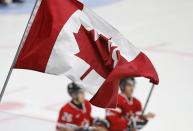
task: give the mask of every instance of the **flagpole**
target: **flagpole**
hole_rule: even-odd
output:
[[[155,84],[152,84],[152,86],[149,94],[145,104],[144,108],[142,112],[142,116],[143,116],[146,110],[151,97],[155,86]]]
[[[36,1],[35,3],[29,19],[26,27],[21,40],[20,43],[20,44],[16,52],[15,56],[11,65],[9,69],[9,72],[8,73],[2,89],[0,95],[0,102],[1,102],[7,86],[10,78],[13,71],[13,69],[16,63],[17,59],[19,55],[20,49],[22,48],[23,42],[27,33],[28,33],[27,31],[29,26],[32,19],[35,14],[35,11],[38,4],[40,0],[36,0]]]

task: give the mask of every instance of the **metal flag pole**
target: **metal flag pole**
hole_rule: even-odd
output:
[[[152,86],[149,94],[145,104],[144,108],[142,112],[142,116],[143,116],[146,110],[151,97],[155,86],[155,84],[152,84]]]
[[[35,9],[38,7],[40,0],[36,0],[36,1],[31,14],[26,27],[23,35],[19,46],[16,52],[15,56],[11,65],[9,69],[9,72],[8,73],[2,89],[0,95],[0,102],[1,102],[7,86],[12,73],[14,67],[16,63],[17,59],[19,55],[20,49],[22,48],[23,42],[28,32],[28,28],[32,21],[31,21],[34,17],[35,14],[37,10]]]

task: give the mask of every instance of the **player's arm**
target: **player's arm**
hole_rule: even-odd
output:
[[[151,119],[155,117],[156,116],[152,113],[148,113],[144,115],[142,115],[142,106],[140,102],[138,102],[137,109],[138,113],[137,111],[136,114],[131,117],[130,120],[131,124],[130,122],[129,128],[132,129],[132,128],[135,129],[139,130],[143,128],[146,124],[147,126],[147,124],[150,118]]]
[[[148,113],[143,115],[144,118],[148,120],[155,118],[155,114],[151,112]],[[139,102],[138,109],[141,113],[143,109],[142,110],[142,106],[141,102]]]
[[[142,106],[141,102],[136,99],[135,105],[136,103],[135,107],[137,112],[130,117],[129,120],[130,123],[128,124],[129,128],[129,130],[130,130],[132,131],[133,129],[138,130],[142,129],[146,124],[147,126],[148,121],[147,117],[149,116],[142,115]]]

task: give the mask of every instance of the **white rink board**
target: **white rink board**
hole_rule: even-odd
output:
[[[156,88],[148,107],[147,111],[151,111],[156,113],[156,118],[149,123],[142,131],[180,131],[184,130],[189,131],[193,131],[193,90],[192,86],[193,62],[193,23],[193,0],[150,0],[142,1],[122,0],[114,4],[93,8],[97,13],[118,29],[135,45],[143,50],[151,59],[158,71],[160,78],[160,84]],[[12,131],[12,129],[19,131],[53,131],[55,127],[55,122],[57,118],[58,111],[63,104],[69,100],[69,97],[66,92],[66,85],[69,81],[68,79],[29,71],[14,70],[0,108],[2,111],[17,114],[21,114],[26,117],[18,119],[3,120],[11,117],[7,114],[0,114],[0,131]],[[19,43],[26,25],[29,15],[24,15],[0,14],[0,89],[2,86],[4,81],[12,60],[17,47]],[[142,79],[138,79],[137,89],[135,95],[144,102],[150,86],[146,80]],[[93,116],[104,117],[104,109],[93,108]],[[23,128],[20,124],[24,125]],[[52,121],[51,123],[47,121]]]

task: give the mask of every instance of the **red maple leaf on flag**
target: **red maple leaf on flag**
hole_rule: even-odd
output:
[[[95,32],[94,30],[88,31],[81,25],[81,26],[78,33],[74,33],[75,38],[78,44],[80,52],[76,54],[75,55],[83,60],[90,65],[90,68],[82,75],[81,80],[85,78],[89,73],[90,71],[94,70],[100,75],[104,78],[107,78],[108,74],[112,71],[113,67],[113,62],[114,62],[112,58],[112,50],[109,51],[108,45],[108,41],[109,39],[102,35],[99,35],[98,39],[95,42]]]

